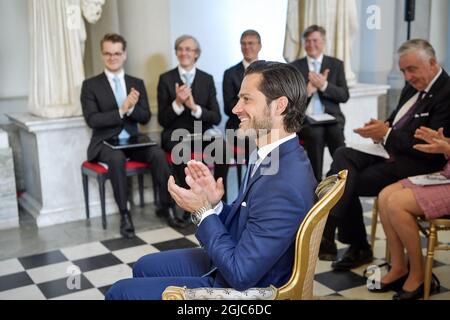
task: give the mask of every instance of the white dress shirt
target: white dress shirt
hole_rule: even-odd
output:
[[[292,139],[297,138],[297,134],[294,133],[284,138],[278,140],[270,144],[264,146],[258,149],[257,154],[258,152],[258,160],[253,168],[252,172],[252,176],[256,171],[258,167],[263,161],[271,152],[282,144]],[[204,219],[210,215],[214,214],[218,215],[222,212],[223,208],[223,204],[221,200],[214,208],[207,211],[203,214],[201,220],[199,224],[200,225]]]

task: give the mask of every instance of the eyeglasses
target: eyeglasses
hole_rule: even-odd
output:
[[[113,57],[118,58],[122,56],[123,54],[123,52],[116,52],[114,53],[106,52],[101,53],[104,54],[102,55],[108,58],[112,58]]]
[[[254,46],[258,44],[258,42],[254,41],[250,41],[248,42],[241,42],[241,46]]]
[[[176,47],[176,52],[186,52],[190,53],[191,52],[195,52],[196,50],[197,49],[189,48],[184,48],[178,47],[177,49]]]

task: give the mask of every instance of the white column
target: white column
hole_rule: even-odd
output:
[[[449,0],[432,0],[431,5],[430,33],[430,42],[435,49],[438,61],[440,64],[444,64],[446,59],[446,55],[447,47],[449,42],[448,38],[449,36],[447,32],[448,30],[448,20]]]

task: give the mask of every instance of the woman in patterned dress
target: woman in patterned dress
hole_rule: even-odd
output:
[[[391,269],[381,280],[380,286],[368,290],[372,292],[385,292],[391,290],[398,291],[393,297],[394,300],[409,300],[421,298],[423,294],[424,267],[419,232],[416,220],[417,216],[423,216],[427,219],[436,218],[450,214],[450,184],[421,186],[413,184],[409,179],[404,179],[396,183],[389,185],[381,191],[378,198],[380,217],[385,233],[391,258]],[[421,127],[415,131],[415,137],[427,143],[414,145],[414,149],[428,153],[443,153],[448,160],[450,156],[450,139],[443,136],[443,127],[436,131],[425,127]],[[443,175],[450,178],[450,159],[441,173]],[[404,251],[406,248],[408,259],[406,259]]]

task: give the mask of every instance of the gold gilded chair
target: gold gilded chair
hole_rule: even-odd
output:
[[[438,244],[438,231],[450,231],[450,215],[439,219],[423,220],[420,221],[427,221],[429,224],[428,228],[422,231],[427,235],[428,241],[426,259],[425,266],[424,289],[424,300],[429,299],[430,293],[431,284],[433,275],[432,270],[434,255],[435,250],[443,250],[448,251],[450,250],[450,246],[446,244]]]
[[[313,298],[313,285],[316,263],[318,259],[318,252],[325,224],[330,211],[340,199],[344,191],[347,175],[347,170],[343,170],[336,175],[331,176],[322,181],[315,190],[318,200],[310,210],[300,225],[296,236],[295,249],[295,255],[292,274],[290,278],[286,284],[279,288],[272,286],[265,288],[253,288],[243,291],[238,291],[231,288],[201,288],[189,289],[185,287],[168,286],[162,295],[163,300],[223,300],[227,299],[240,300],[307,300]]]

